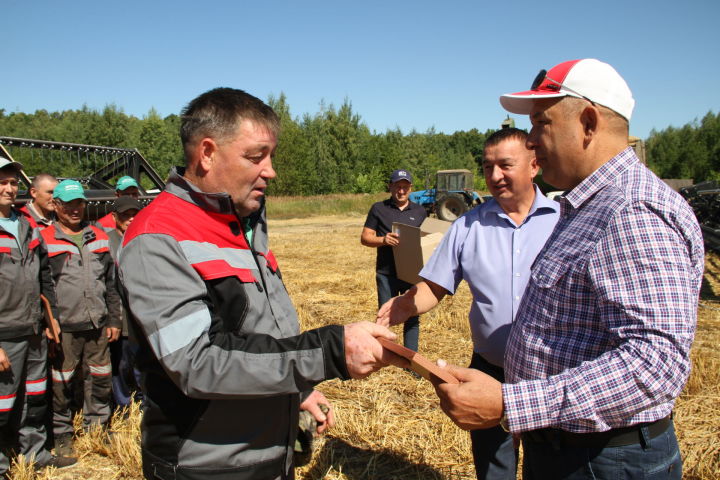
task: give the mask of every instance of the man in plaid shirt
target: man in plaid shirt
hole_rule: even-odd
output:
[[[527,479],[641,478],[682,478],[682,465],[672,420],[672,408],[690,373],[689,351],[694,337],[698,299],[704,260],[702,235],[694,215],[687,203],[645,167],[627,145],[628,125],[635,102],[623,78],[609,65],[590,58],[561,63],[548,71],[541,71],[529,91],[504,95],[499,99],[506,111],[529,114],[532,126],[526,145],[534,150],[545,181],[567,192],[560,200],[562,217],[533,265],[529,283],[508,341],[505,362],[507,383],[501,384],[478,372],[448,367],[465,384],[437,386],[443,409],[462,428],[488,428],[499,423],[522,438],[524,453],[523,475]]]

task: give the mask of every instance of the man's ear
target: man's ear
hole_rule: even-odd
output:
[[[534,152],[533,150],[530,162],[530,164],[531,178],[534,179],[537,175],[539,171],[539,166],[537,163],[536,157]]]
[[[218,146],[214,139],[209,137],[205,137],[198,142],[195,147],[196,170],[201,176],[208,173],[212,167],[215,155],[218,149]]]
[[[583,144],[586,148],[591,142],[598,131],[600,117],[600,113],[597,107],[589,105],[590,106],[585,107],[580,115],[580,121],[582,125],[584,141]]]

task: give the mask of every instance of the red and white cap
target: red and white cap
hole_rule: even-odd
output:
[[[547,72],[543,70],[537,76],[530,90],[502,95],[500,99],[501,105],[509,112],[519,114],[529,114],[534,100],[548,98],[571,96],[585,99],[606,107],[614,111],[630,121],[635,102],[628,86],[624,80],[613,67],[608,64],[595,59],[581,59],[568,61],[558,64]]]

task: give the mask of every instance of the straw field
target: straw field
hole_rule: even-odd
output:
[[[334,405],[338,424],[320,441],[311,462],[298,470],[298,479],[360,480],[369,479],[474,479],[468,434],[460,430],[441,413],[432,386],[394,367],[389,367],[362,381],[329,381],[318,387]],[[308,329],[332,323],[348,323],[361,320],[373,320],[376,307],[374,276],[374,250],[360,246],[359,237],[364,217],[357,215],[270,221],[272,247],[281,264],[288,289],[298,310],[302,327]],[[692,354],[694,364],[692,376],[676,408],[676,425],[685,462],[685,479],[720,479],[720,270],[720,255],[708,254],[697,335]],[[140,479],[138,408],[134,406],[127,421],[117,417],[110,436],[100,430],[80,438],[76,444],[80,459],[78,465],[61,471],[45,471],[35,476],[22,461],[13,471],[15,479]],[[467,321],[470,295],[464,285],[456,296],[447,298],[434,312],[421,317],[420,351],[433,360],[439,357],[460,365],[468,364],[471,351]]]

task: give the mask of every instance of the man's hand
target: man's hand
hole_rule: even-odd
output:
[[[10,371],[11,367],[11,363],[4,349],[0,348],[0,372],[3,372]]]
[[[345,336],[344,340],[346,365],[351,377],[357,379],[363,378],[389,364],[400,366],[407,366],[407,361],[396,355],[384,349],[375,337],[383,337],[393,342],[398,336],[385,327],[368,322],[359,322],[344,326]]]
[[[404,322],[411,317],[418,314],[414,298],[417,292],[417,287],[413,285],[405,294],[391,299],[381,306],[377,314],[376,323],[385,327],[390,326],[397,325]]]
[[[435,389],[440,401],[441,408],[454,423],[463,430],[482,429],[490,428],[498,425],[503,413],[503,404],[501,383],[484,373],[474,369],[464,368],[449,365],[442,360],[438,360],[437,364],[452,373],[461,383],[456,385],[445,383],[435,385]]]
[[[398,234],[397,233],[389,232],[383,238],[383,245],[388,246],[396,246],[400,244],[400,238]]]
[[[119,328],[113,327],[107,327],[106,329],[106,333],[108,340],[108,342],[113,342],[118,340],[120,336],[121,331]]]
[[[448,291],[443,287],[428,280],[424,280],[411,287],[409,290],[402,295],[394,298],[382,305],[377,314],[376,323],[385,326],[390,326],[399,324],[404,322],[410,317],[425,313],[429,311],[433,308],[447,295]]]
[[[300,410],[307,410],[315,419],[317,423],[317,434],[322,434],[329,428],[333,427],[335,423],[334,416],[334,411],[329,402],[323,394],[316,390],[313,391],[300,405]],[[323,405],[327,408],[327,413],[324,413],[320,406]]]

